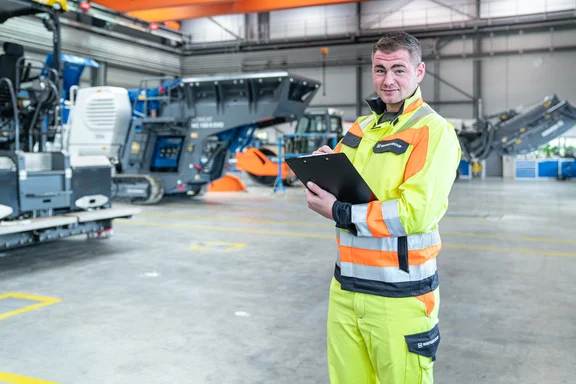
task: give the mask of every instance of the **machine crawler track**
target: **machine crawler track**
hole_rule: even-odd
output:
[[[164,195],[164,190],[162,182],[159,178],[149,175],[139,175],[124,174],[113,176],[113,191],[112,195],[114,200],[128,202],[138,204],[154,204],[160,201]]]

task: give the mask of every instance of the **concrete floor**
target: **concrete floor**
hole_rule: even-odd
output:
[[[336,247],[331,224],[306,209],[302,188],[291,188],[285,197],[270,195],[270,189],[250,188],[250,193],[208,194],[198,200],[168,200],[129,220],[115,222],[115,239],[98,241],[77,238],[4,253],[0,259],[0,294],[17,293],[61,299],[53,304],[0,320],[0,382],[19,382],[5,372],[65,384],[157,384],[328,383],[325,353],[325,322],[329,284],[332,274]],[[453,190],[449,212],[440,226],[445,247],[439,257],[442,301],[440,326],[443,338],[436,366],[436,382],[444,384],[540,384],[575,383],[576,331],[576,300],[573,292],[576,280],[576,183],[547,182],[458,181]]]

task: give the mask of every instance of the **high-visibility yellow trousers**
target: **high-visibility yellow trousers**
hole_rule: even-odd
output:
[[[438,325],[439,289],[433,292],[434,305],[428,311],[424,302],[414,297],[400,298],[386,297],[342,290],[339,282],[333,278],[331,283],[328,316],[327,333],[329,374],[331,384],[433,384],[433,367],[436,353],[440,340]]]

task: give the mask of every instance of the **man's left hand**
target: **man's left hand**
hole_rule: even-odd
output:
[[[328,192],[324,190],[312,182],[308,182],[306,192],[307,203],[308,207],[322,216],[328,219],[333,220],[332,209],[333,203],[337,200],[335,196]]]

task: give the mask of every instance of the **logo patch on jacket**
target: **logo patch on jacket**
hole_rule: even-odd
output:
[[[374,153],[379,153],[392,152],[398,155],[405,153],[408,148],[409,144],[401,139],[395,139],[393,140],[386,140],[380,141],[375,144],[373,148]]]

